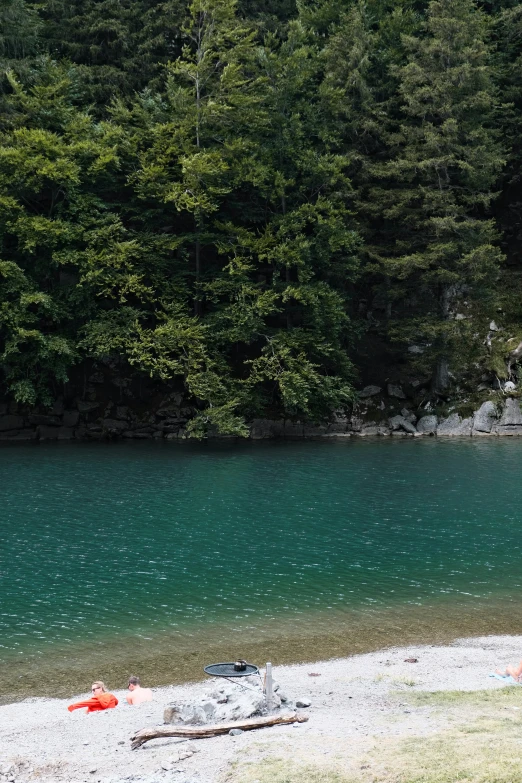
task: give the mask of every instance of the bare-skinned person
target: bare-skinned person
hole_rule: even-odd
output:
[[[97,681],[92,684],[91,688],[92,698],[69,705],[67,709],[70,713],[77,709],[86,708],[86,713],[95,712],[115,708],[118,704],[118,700],[114,694],[107,692],[105,684],[101,681]]]
[[[510,675],[516,682],[522,682],[522,659],[518,666],[509,666],[504,670],[496,669],[496,673],[501,675],[505,677]]]
[[[148,688],[141,687],[140,679],[136,676],[131,676],[128,681],[128,689],[130,692],[126,697],[128,704],[135,706],[145,702],[149,702],[153,700],[152,691]]]

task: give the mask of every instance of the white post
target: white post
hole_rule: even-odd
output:
[[[273,687],[272,666],[271,662],[266,662],[265,687],[265,692],[267,707],[270,711],[273,707]]]

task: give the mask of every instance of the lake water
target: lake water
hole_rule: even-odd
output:
[[[165,443],[7,445],[0,449],[0,578],[0,699],[6,700],[31,695],[66,695],[85,690],[92,679],[103,678],[114,688],[123,686],[128,675],[136,672],[150,685],[200,678],[204,664],[243,657],[259,664],[311,660],[361,652],[389,645],[447,641],[460,635],[520,633],[522,614],[520,603],[522,536],[522,442],[490,439],[444,442],[429,439],[397,442]]]

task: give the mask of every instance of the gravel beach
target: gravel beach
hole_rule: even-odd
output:
[[[154,702],[131,708],[125,702],[125,691],[113,690],[121,702],[116,709],[88,715],[82,709],[69,714],[65,706],[75,700],[33,699],[0,707],[0,780],[21,783],[31,780],[104,783],[131,781],[138,783],[216,783],[226,778],[229,770],[246,760],[273,758],[336,764],[339,769],[350,767],[349,755],[369,743],[384,738],[426,735],[444,728],[444,714],[435,714],[429,708],[410,706],[407,699],[417,691],[470,691],[504,688],[504,683],[488,676],[496,667],[519,661],[522,656],[522,636],[493,636],[456,640],[452,645],[393,648],[348,658],[275,668],[274,676],[291,703],[300,699],[310,702],[308,723],[255,730],[233,737],[229,735],[192,742],[193,755],[181,760],[186,743],[178,739],[153,740],[136,751],[130,750],[130,737],[140,728],[162,724],[164,707],[171,701],[196,699],[211,688],[210,681],[154,689]]]

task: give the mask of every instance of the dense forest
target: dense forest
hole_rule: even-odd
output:
[[[522,219],[522,3],[505,0],[192,0],[0,0],[0,397],[28,406],[49,406],[59,389],[81,377],[81,368],[102,362],[182,392],[198,411],[190,426],[196,436],[211,426],[224,433],[245,434],[245,421],[260,415],[321,420],[351,404],[363,383],[414,377],[434,401],[472,394],[480,383],[500,384],[517,368],[506,360],[522,339],[521,223]]]

